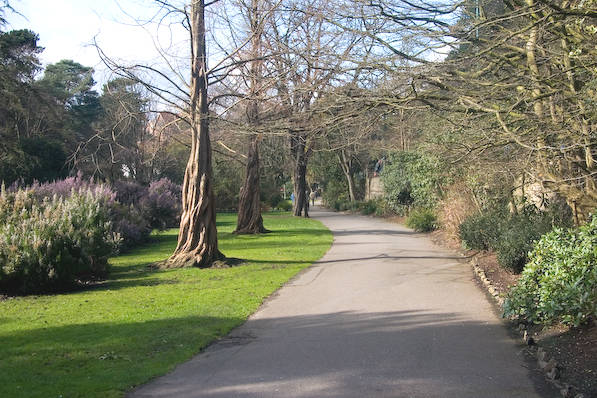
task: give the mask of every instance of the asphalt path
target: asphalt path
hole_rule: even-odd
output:
[[[555,397],[555,393],[542,378],[535,365],[527,360],[523,344],[511,336],[485,294],[475,283],[470,266],[459,256],[437,247],[426,237],[398,225],[374,218],[327,212],[317,208],[312,209],[311,216],[323,222],[334,234],[334,245],[324,257],[281,289],[239,328],[172,372],[133,391],[129,396],[136,398],[159,397],[405,397],[500,397]]]

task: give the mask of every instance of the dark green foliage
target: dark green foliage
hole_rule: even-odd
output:
[[[361,202],[360,210],[363,215],[368,215],[376,213],[377,207],[377,205],[376,201],[370,200],[369,201]]]
[[[67,198],[56,196],[39,202],[30,190],[20,190],[14,193],[9,193],[3,190],[0,197],[0,291],[23,294],[62,290],[74,287],[79,279],[103,277],[108,273],[108,257],[115,252],[119,239],[113,232],[109,216],[108,199],[99,191],[90,190],[74,192]]]
[[[292,204],[290,200],[282,200],[277,204],[276,208],[283,211],[290,211],[292,208]]]
[[[499,208],[495,208],[474,215],[466,218],[459,228],[459,236],[465,247],[469,249],[480,250],[488,250],[495,245],[500,235],[500,225],[509,215],[506,210]]]
[[[570,210],[557,202],[541,212],[534,206],[526,206],[515,214],[511,214],[503,207],[492,208],[468,218],[460,225],[459,234],[464,246],[470,249],[481,250],[491,250],[495,251],[500,265],[516,273],[520,273],[528,259],[528,254],[537,240],[544,234],[551,230],[553,226],[571,226]]]
[[[240,189],[241,188],[245,170],[242,164],[232,161],[229,157],[223,156],[215,152],[213,158],[214,163],[213,170],[214,196],[216,200],[216,208],[220,211],[227,211],[236,210],[238,206]]]
[[[283,200],[281,195],[279,194],[274,194],[270,196],[268,203],[270,207],[276,209],[282,200]]]
[[[390,155],[381,174],[382,181],[384,185],[385,198],[389,205],[399,214],[406,214],[411,207],[434,208],[440,199],[440,187],[443,179],[440,173],[438,161],[429,155],[420,153],[403,151]]]
[[[576,326],[586,323],[597,316],[597,217],[593,217],[592,222],[577,229],[569,229],[555,228],[540,239],[529,256],[529,262],[526,266],[518,283],[509,293],[504,305],[504,315],[533,323],[549,324],[555,322]]]
[[[336,200],[331,203],[331,208],[337,211],[348,211],[358,213],[365,215],[369,215],[373,214],[378,215],[385,215],[386,207],[385,203],[381,200],[377,200],[359,201],[351,202],[347,200]]]
[[[437,219],[435,215],[432,210],[421,208],[411,211],[406,221],[406,226],[413,229],[418,232],[429,232],[435,230],[437,227]]]

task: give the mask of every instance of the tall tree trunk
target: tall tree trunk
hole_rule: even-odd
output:
[[[352,172],[351,162],[349,158],[347,157],[344,149],[342,149],[340,155],[338,155],[338,159],[340,163],[343,172],[347,180],[349,192],[349,198],[351,202],[355,202],[356,198],[354,186],[354,180]]]
[[[293,132],[291,136],[291,150],[294,160],[293,182],[295,199],[293,209],[294,216],[302,216],[304,211],[304,217],[309,217],[308,213],[309,199],[306,193],[307,189],[306,176],[308,158],[308,154],[306,150],[304,137],[301,136],[299,132]]]
[[[245,179],[240,194],[238,211],[237,226],[234,232],[238,234],[254,234],[268,232],[264,227],[260,203],[260,187],[259,180],[260,174],[259,145],[260,139],[257,134],[252,134],[249,139],[249,144]],[[247,117],[250,126],[258,126],[260,121],[258,84],[262,78],[262,63],[261,59],[262,47],[262,25],[260,7],[260,0],[252,0],[249,18],[251,39],[251,71],[249,92],[250,100],[247,110]]]
[[[237,227],[234,233],[241,234],[255,234],[268,232],[264,227],[261,213],[259,179],[259,156],[258,151],[259,139],[257,135],[251,135],[249,145],[247,160],[246,176],[242,187],[240,193]]]
[[[165,267],[210,267],[214,261],[224,258],[218,249],[215,206],[213,191],[212,158],[208,120],[206,47],[205,36],[204,10],[205,6],[204,0],[193,0],[191,4],[190,23],[192,39],[192,58],[190,104],[190,115],[192,138],[190,156],[186,167],[182,193],[182,212],[177,246],[175,252],[165,263]]]

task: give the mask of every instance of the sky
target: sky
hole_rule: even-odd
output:
[[[7,13],[6,18],[9,24],[6,29],[29,29],[40,35],[39,45],[45,48],[40,58],[44,66],[50,63],[55,63],[63,59],[71,59],[85,66],[90,66],[96,69],[95,79],[100,83],[108,80],[109,74],[103,65],[96,49],[92,44],[95,38],[104,52],[112,58],[127,62],[142,62],[148,64],[160,62],[152,37],[158,37],[162,42],[162,47],[170,48],[170,33],[163,31],[157,36],[155,26],[149,25],[142,27],[136,25],[133,17],[147,19],[156,13],[150,7],[151,1],[145,0],[11,0],[11,5],[20,15],[13,13]],[[183,40],[184,32],[177,32],[178,37]]]

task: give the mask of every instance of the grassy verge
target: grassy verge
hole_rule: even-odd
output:
[[[247,259],[247,265],[226,269],[186,269],[148,272],[147,264],[164,259],[171,253],[176,243],[176,229],[157,235],[153,243],[111,260],[113,267],[112,278],[100,286],[68,294],[14,298],[0,302],[0,397],[41,397],[45,398],[98,397],[120,397],[131,387],[170,370],[177,364],[189,358],[210,342],[242,323],[261,304],[264,299],[297,273],[325,253],[333,240],[330,233],[320,222],[283,215],[265,215],[265,225],[272,233],[259,236],[234,236],[235,215],[225,214],[218,217],[220,248],[227,256]]]

